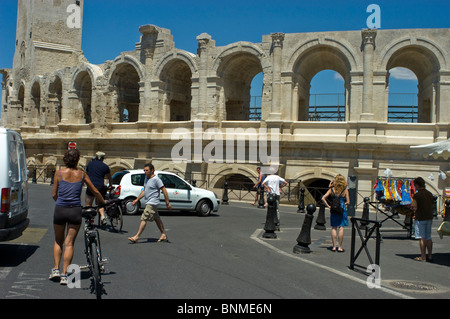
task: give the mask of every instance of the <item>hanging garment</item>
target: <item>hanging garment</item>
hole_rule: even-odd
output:
[[[390,188],[391,188],[390,185],[390,180],[387,179],[384,184],[385,192],[385,200],[391,200],[393,199],[392,194]]]
[[[378,179],[376,183],[375,188],[376,195],[378,200],[380,199],[384,199],[384,194],[383,181],[379,179]]]
[[[410,181],[406,180],[405,180],[402,187],[402,200],[400,204],[403,205],[409,205],[413,202],[411,200],[410,185]]]
[[[396,183],[395,191],[396,193],[397,201],[401,201],[402,199],[402,189],[403,181],[401,180],[397,180]]]

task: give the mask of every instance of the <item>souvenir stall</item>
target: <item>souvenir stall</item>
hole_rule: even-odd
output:
[[[410,207],[412,203],[412,199],[415,192],[413,181],[413,179],[406,178],[386,177],[381,177],[379,176],[374,186],[376,197],[376,202],[371,202],[370,204],[376,211],[385,217],[379,222],[383,223],[388,220],[391,220],[401,227],[401,230],[406,230],[409,238],[411,238],[413,231],[413,222],[412,218],[413,212]],[[402,215],[405,217],[403,222],[399,221],[399,216]]]
[[[435,159],[442,158],[446,160],[450,159],[450,138],[449,140],[429,144],[410,147],[411,152],[425,158],[431,157]],[[450,236],[450,188],[445,188],[445,211],[444,220],[439,227],[437,231],[441,239],[445,236]],[[441,172],[441,178],[445,180],[447,177],[445,173]]]

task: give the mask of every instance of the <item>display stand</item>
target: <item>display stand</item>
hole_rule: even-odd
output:
[[[382,177],[378,176],[376,185],[374,186],[376,194],[376,202],[369,202],[370,205],[378,212],[382,214],[385,218],[379,221],[382,225],[386,221],[390,220],[403,228],[399,231],[407,231],[407,237],[408,239],[412,238],[414,228],[413,227],[413,212],[410,206],[412,202],[412,198],[415,191],[412,184],[413,180],[408,178],[388,177]],[[404,215],[405,217],[403,223],[398,220],[399,215]],[[376,219],[378,222],[378,213]]]

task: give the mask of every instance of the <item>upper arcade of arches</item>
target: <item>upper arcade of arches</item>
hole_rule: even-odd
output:
[[[345,98],[345,122],[366,120],[388,122],[389,70],[398,67],[408,68],[417,75],[418,83],[418,123],[438,123],[450,121],[450,72],[448,64],[450,60],[450,29],[404,30],[371,30],[336,32],[277,34],[263,35],[261,43],[239,42],[217,47],[214,40],[206,33],[197,37],[199,48],[196,55],[176,48],[169,30],[150,25],[141,27],[141,42],[136,45],[136,50],[123,53],[115,59],[102,65],[92,65],[82,58],[77,66],[64,66],[50,74],[37,74],[27,78],[13,78],[20,73],[10,72],[8,81],[14,86],[2,103],[16,105],[22,101],[25,110],[47,110],[47,115],[38,120],[29,118],[37,116],[38,111],[27,115],[27,122],[33,125],[55,125],[60,121],[67,124],[72,116],[76,119],[75,124],[134,122],[144,121],[153,122],[191,121],[199,119],[206,119],[220,123],[224,121],[250,121],[251,82],[257,74],[262,74],[261,120],[306,121],[310,118],[308,112],[311,82],[314,76],[324,70],[332,70],[340,74],[344,80]],[[36,76],[42,77],[39,96],[32,88],[35,82],[31,81]],[[24,95],[19,98],[19,89],[22,82],[25,86]],[[2,105],[2,115],[13,110]]]

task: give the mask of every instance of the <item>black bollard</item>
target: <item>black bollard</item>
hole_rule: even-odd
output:
[[[305,189],[303,188],[301,188],[300,192],[300,196],[298,208],[297,213],[303,213],[305,212],[304,197]]]
[[[360,229],[366,229],[367,224],[368,224],[367,220],[369,220],[369,205],[370,199],[369,197],[365,197],[364,200],[364,205],[361,220],[362,218],[360,225]]]
[[[313,217],[313,215],[317,207],[313,204],[309,204],[307,207],[307,213],[305,217],[301,231],[297,239],[297,245],[294,246],[293,251],[293,252],[297,254],[306,253],[310,253],[311,251],[309,247],[311,243],[311,229]]]
[[[325,227],[326,222],[325,215],[325,205],[322,201],[319,205],[319,211],[318,215],[316,219],[316,224],[314,227],[314,229],[319,230],[326,230],[326,225]]]
[[[264,188],[262,187],[258,189],[259,193],[259,197],[258,208],[264,208],[264,203],[265,205],[264,198]]]
[[[266,222],[264,228],[265,232],[263,235],[264,238],[276,239],[278,237],[275,233],[276,228],[275,223],[275,218],[277,211],[276,195],[272,194],[268,194],[267,201],[267,209]]]
[[[228,198],[228,184],[225,180],[224,185],[224,190],[222,200],[222,205],[226,205],[230,204],[228,202],[229,199]]]
[[[32,183],[35,184],[37,183],[37,172],[36,168],[34,168],[32,174]]]

